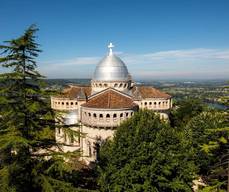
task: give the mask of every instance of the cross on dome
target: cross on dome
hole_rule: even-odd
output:
[[[112,48],[115,46],[111,43],[110,42],[108,46],[107,46],[109,50],[108,54],[97,64],[93,77],[93,81],[105,81],[109,82],[118,81],[129,81],[128,70],[125,64],[119,57],[114,54],[113,55]]]
[[[109,50],[109,55],[112,55],[113,54],[112,49],[113,47],[114,49],[114,45],[110,42],[108,46]]]

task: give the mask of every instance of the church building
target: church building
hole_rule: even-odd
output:
[[[81,137],[73,138],[67,137],[62,129],[58,128],[56,130],[56,138],[58,142],[64,143],[63,150],[66,151],[73,151],[78,150],[82,151],[82,158],[87,164],[96,160],[96,148],[98,144],[107,139],[112,138],[114,132],[121,122],[131,117],[137,111],[144,108],[155,111],[155,113],[159,114],[161,119],[168,119],[168,112],[172,106],[172,101],[171,96],[157,89],[150,86],[140,86],[136,85],[128,71],[127,67],[121,59],[112,52],[113,46],[111,42],[108,47],[110,52],[97,64],[90,86],[83,86],[71,85],[64,89],[62,94],[51,97],[51,106],[57,113],[63,117],[64,123],[68,125],[75,124],[79,124],[79,126],[70,128],[74,130],[78,130],[83,134]]]

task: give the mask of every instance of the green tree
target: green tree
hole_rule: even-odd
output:
[[[229,112],[229,82],[228,80],[225,87],[224,85],[225,94],[226,95],[220,98],[221,103],[228,107],[227,109]]]
[[[220,185],[225,188],[226,179],[225,176],[227,175],[225,165],[227,168],[227,164],[222,164],[224,160],[223,158],[228,152],[228,139],[229,133],[228,122],[226,118],[226,114],[224,112],[210,111],[206,111],[192,118],[186,126],[185,129],[188,136],[192,143],[195,153],[195,162],[199,169],[198,174],[204,178],[206,183],[211,185],[210,190],[212,192],[214,187],[219,189]]]
[[[169,126],[167,122],[162,122],[152,111],[144,110],[136,113],[133,117],[121,124],[114,136],[113,140],[109,140],[101,147],[99,155],[98,166],[99,177],[98,182],[101,187],[101,191],[153,191],[172,191],[191,191],[192,181],[195,175],[195,167],[192,159],[193,155],[193,151],[189,141],[185,137],[184,133]]]
[[[186,100],[181,100],[177,105],[178,107],[172,110],[170,116],[171,126],[174,127],[183,128],[192,118],[193,117],[199,114],[206,109],[205,108],[205,107],[201,101],[196,99],[184,99]]]
[[[5,42],[5,45],[0,46],[1,53],[0,64],[4,67],[8,69],[8,72],[0,75],[0,83],[1,87],[0,92],[0,177],[0,187],[1,191],[15,191],[19,192],[34,191],[74,191],[73,185],[65,181],[64,176],[71,171],[70,167],[61,158],[63,154],[54,151],[58,146],[55,140],[54,130],[55,128],[54,114],[50,107],[50,99],[49,94],[43,87],[42,77],[36,69],[36,62],[35,60],[39,53],[38,45],[35,41],[35,35],[37,28],[33,25],[27,29],[23,35],[18,38]]]

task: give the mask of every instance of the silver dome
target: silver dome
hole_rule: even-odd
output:
[[[67,114],[64,119],[65,126],[66,125],[71,125],[79,123],[78,122],[78,111],[76,110],[74,111],[72,111]]]
[[[122,60],[118,57],[111,53],[102,59],[96,67],[94,74],[93,80],[102,81],[127,81],[129,76],[129,74],[126,66]]]

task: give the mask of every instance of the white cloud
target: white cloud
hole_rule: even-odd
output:
[[[156,52],[152,53],[140,54],[125,54],[123,55],[125,60],[130,63],[136,64],[137,63],[150,63],[158,61],[160,62],[165,61],[175,61],[182,60],[180,61],[189,60],[202,60],[204,61],[210,59],[218,59],[225,60],[229,61],[229,49],[224,50],[216,49],[209,49],[197,48],[199,49],[179,50],[173,50]]]
[[[158,77],[186,77],[198,77],[196,76],[205,77],[213,76],[215,77],[222,77],[222,74],[225,77],[229,76],[229,49],[213,49],[197,48],[195,49],[162,51],[142,54],[132,54],[120,52],[116,52],[126,64],[129,70],[134,76],[139,77],[149,78],[153,76]],[[94,57],[80,57],[63,60],[53,61],[46,61],[40,62],[40,70],[49,77],[64,78],[68,77],[71,78],[86,78],[91,77],[96,65],[103,57],[96,56]]]
[[[138,71],[138,73],[134,74],[137,78],[141,78],[145,77],[145,79],[156,79],[165,78],[169,79],[176,78],[193,78],[204,79],[221,78],[219,79],[228,77],[229,71],[229,70],[223,71],[194,71],[196,72],[190,71],[185,71],[181,70],[181,71],[143,71]]]
[[[45,64],[43,65],[50,66],[66,66],[83,65],[90,65],[98,62],[101,58],[99,57],[78,57],[76,58],[63,60],[49,61],[41,61],[42,65]]]

